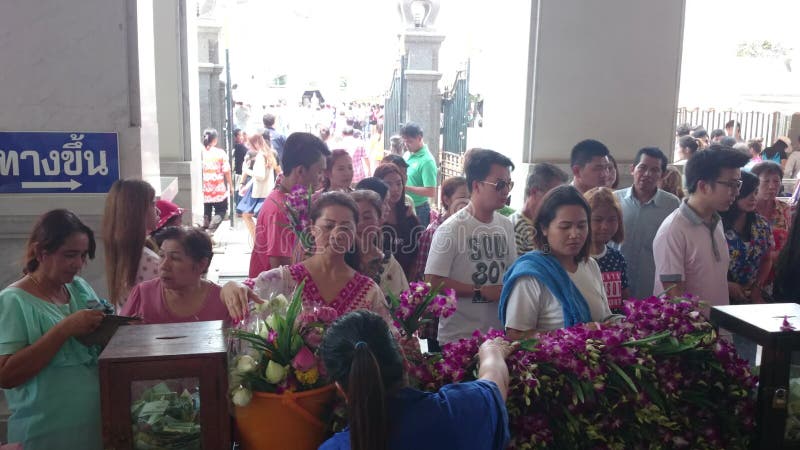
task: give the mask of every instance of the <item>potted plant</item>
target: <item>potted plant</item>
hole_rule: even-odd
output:
[[[331,406],[335,396],[335,387],[326,380],[323,367],[317,353],[324,331],[337,315],[335,309],[324,307],[303,310],[301,294],[305,283],[301,283],[293,293],[291,301],[279,294],[254,307],[250,317],[240,327],[231,330],[231,397],[235,407],[235,419],[242,443],[247,450],[285,448],[315,450],[324,441]]]

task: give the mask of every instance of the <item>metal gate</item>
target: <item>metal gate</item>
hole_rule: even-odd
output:
[[[442,97],[442,111],[443,115],[442,126],[442,144],[440,161],[442,162],[441,173],[442,178],[464,174],[460,163],[467,146],[467,130],[469,119],[470,100],[469,95],[469,61],[467,61],[465,68],[457,72],[453,84],[447,87]]]
[[[405,56],[401,56],[399,63],[399,67],[395,68],[391,84],[388,92],[385,98],[384,119],[384,131],[383,136],[388,137],[392,136],[398,133],[405,119],[404,114],[406,103],[405,93],[406,91],[406,84],[404,80],[405,62]],[[390,139],[386,138],[384,141],[384,149],[389,151]]]
[[[763,138],[765,146],[771,145],[779,136],[788,134],[791,122],[791,115],[787,115],[777,112],[770,113],[764,112],[752,112],[728,110],[678,108],[677,115],[677,126],[688,122],[692,126],[702,125],[709,133],[715,129],[723,129],[726,123],[731,120],[735,120],[741,124],[741,130],[742,138],[746,140],[758,138]]]

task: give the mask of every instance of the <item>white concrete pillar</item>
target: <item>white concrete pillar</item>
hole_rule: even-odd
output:
[[[526,113],[525,162],[547,161],[568,163],[570,150],[575,143],[586,138],[595,138],[606,144],[621,166],[620,174],[629,175],[628,165],[640,147],[657,145],[668,154],[673,144],[681,63],[685,0],[668,1],[648,0],[608,0],[600,2],[589,2],[582,0],[539,0],[532,3],[528,76],[528,107]]]
[[[142,178],[150,182],[160,191],[159,144],[155,88],[153,34],[153,0],[82,0],[74,3],[52,0],[5,0],[0,7],[0,60],[4,61],[0,86],[0,131],[112,132],[118,135],[120,159],[120,176]],[[60,207],[72,210],[98,232],[105,199],[105,194],[64,193],[60,194],[0,194],[0,203],[4,212],[0,217],[0,249],[9,261],[15,261],[36,217],[47,210]],[[102,293],[105,289],[103,264],[101,257],[84,272],[92,285]],[[2,270],[0,274],[0,287],[20,276],[18,270]]]
[[[173,201],[185,209],[184,220],[187,224],[201,221],[203,206],[201,160],[202,151],[200,126],[198,54],[197,45],[197,18],[193,3],[186,0],[152,0],[154,11],[155,57],[161,176],[177,178],[179,189]]]
[[[424,140],[434,158],[438,161],[440,148],[441,102],[441,93],[437,85],[442,76],[439,70],[439,49],[446,36],[431,31],[413,30],[407,30],[401,35],[406,61],[405,77],[406,83],[406,108],[404,122],[415,122],[423,128]]]
[[[574,144],[585,138],[595,138],[605,143],[619,162],[623,185],[630,179],[628,167],[638,149],[645,146],[657,146],[668,152],[672,147],[678,94],[685,0],[666,2],[655,0],[610,0],[599,2],[580,0],[534,0],[528,5],[516,3],[507,7],[485,8],[486,33],[502,34],[502,38],[480,40],[481,53],[472,56],[472,79],[481,80],[469,89],[472,94],[480,93],[484,101],[484,128],[469,128],[468,145],[494,149],[510,157],[517,167],[513,175],[516,185],[512,193],[512,207],[521,208],[529,164],[541,161],[553,162],[569,172],[569,153]]]

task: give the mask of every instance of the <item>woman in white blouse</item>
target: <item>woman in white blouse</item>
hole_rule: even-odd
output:
[[[543,331],[548,331],[593,321],[602,321],[610,317],[611,313],[603,286],[601,272],[596,262],[590,256],[590,208],[578,190],[570,186],[560,186],[550,191],[544,198],[534,221],[535,234],[534,241],[538,249],[521,256],[506,273],[500,301],[500,318],[506,329],[507,335],[513,339],[524,339]]]
[[[255,134],[249,138],[250,147],[257,152],[253,162],[252,167],[246,166],[242,168],[243,174],[251,178],[249,197],[247,192],[237,207],[237,211],[241,211],[243,221],[250,235],[251,242],[255,242],[255,224],[254,217],[257,217],[266,198],[274,188],[276,176],[282,172],[275,152],[261,134]]]
[[[103,217],[103,238],[109,299],[118,308],[122,307],[132,288],[137,284],[157,277],[160,260],[158,249],[148,247],[146,238],[157,226],[159,214],[155,204],[155,190],[150,184],[142,180],[130,179],[120,179],[113,184],[107,195]]]

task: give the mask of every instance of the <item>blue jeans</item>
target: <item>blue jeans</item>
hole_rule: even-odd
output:
[[[423,228],[427,228],[430,222],[430,203],[426,201],[426,202],[420,205],[415,207],[416,214]]]

